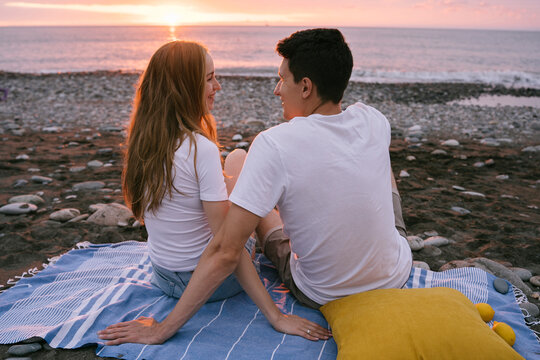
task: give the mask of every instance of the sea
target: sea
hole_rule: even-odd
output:
[[[276,76],[280,58],[275,51],[276,42],[303,27],[246,26],[128,26],[82,27],[0,27],[0,71],[28,73],[47,73],[107,70],[112,71],[142,71],[154,51],[166,42],[177,39],[195,40],[203,43],[210,51],[214,59],[217,73],[223,75],[262,76]],[[369,28],[342,27],[342,31],[352,51],[354,59],[352,81],[373,82],[459,82],[482,83],[515,87],[540,88],[540,31],[459,30],[443,29]]]

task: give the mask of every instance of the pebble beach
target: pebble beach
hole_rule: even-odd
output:
[[[477,266],[508,280],[526,295],[529,303],[526,315],[534,330],[540,331],[540,166],[540,107],[460,105],[458,101],[485,96],[508,96],[540,99],[540,89],[516,88],[467,83],[438,83],[384,84],[351,82],[343,100],[343,107],[361,101],[378,109],[388,118],[392,127],[392,143],[390,149],[393,169],[402,198],[403,213],[416,266],[438,271],[465,266]],[[122,155],[133,96],[139,73],[109,72],[34,74],[0,72],[0,87],[8,90],[7,97],[0,104],[0,291],[9,289],[23,273],[29,277],[70,249],[89,243],[111,243],[129,240],[145,241],[147,236],[144,226],[134,220],[124,204],[121,191]],[[224,76],[218,78],[223,88],[216,97],[214,112],[224,155],[238,147],[246,149],[258,132],[282,122],[281,102],[273,93],[277,78]],[[33,354],[32,359],[98,359],[92,347],[75,350],[50,349],[45,343],[44,348]],[[0,356],[7,358],[9,345],[0,345]]]

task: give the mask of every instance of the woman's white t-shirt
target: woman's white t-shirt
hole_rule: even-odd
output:
[[[184,140],[174,156],[173,168],[174,186],[182,193],[172,190],[172,197],[165,195],[159,208],[154,212],[149,211],[145,212],[144,219],[148,235],[148,245],[150,257],[153,263],[166,269],[177,272],[194,270],[202,253],[210,240],[213,236],[206,215],[202,206],[202,201],[223,201],[228,199],[221,163],[219,150],[215,144],[200,134],[196,134],[196,173],[194,164],[195,146],[188,139]]]

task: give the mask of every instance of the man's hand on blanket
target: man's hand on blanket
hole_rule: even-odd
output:
[[[288,334],[300,336],[312,341],[323,340],[330,338],[332,334],[329,330],[322,327],[316,323],[295,315],[289,315],[281,314],[276,321],[271,322],[275,330]]]
[[[111,340],[104,344],[106,345],[118,345],[124,343],[161,344],[169,338],[161,335],[159,328],[160,323],[150,317],[141,317],[131,321],[114,324],[109,326],[105,329],[97,332],[98,337],[103,340]]]

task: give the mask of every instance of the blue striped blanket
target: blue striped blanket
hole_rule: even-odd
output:
[[[115,244],[90,245],[86,248],[71,251],[33,277],[22,278],[17,284],[0,295],[0,344],[10,344],[35,336],[42,337],[54,348],[76,348],[97,342],[97,355],[127,359],[309,359],[336,359],[337,349],[334,340],[312,342],[299,337],[282,334],[274,331],[250,299],[243,293],[223,301],[207,304],[173,337],[162,345],[125,344],[117,346],[105,346],[95,333],[110,324],[143,316],[153,316],[160,322],[174,307],[176,300],[163,295],[161,291],[150,284],[151,265],[145,243],[131,241]],[[414,268],[406,287],[411,288],[444,286],[454,288],[462,292],[473,302],[488,302],[495,308],[495,320],[507,322],[516,330],[517,338],[514,348],[526,358],[533,358],[540,353],[540,347],[533,333],[526,326],[513,293],[499,294],[489,286],[493,276],[475,268],[458,269],[440,273]],[[257,261],[263,283],[280,309],[286,313],[300,315],[327,327],[326,321],[320,312],[299,305],[280,282],[272,265],[260,255]]]

